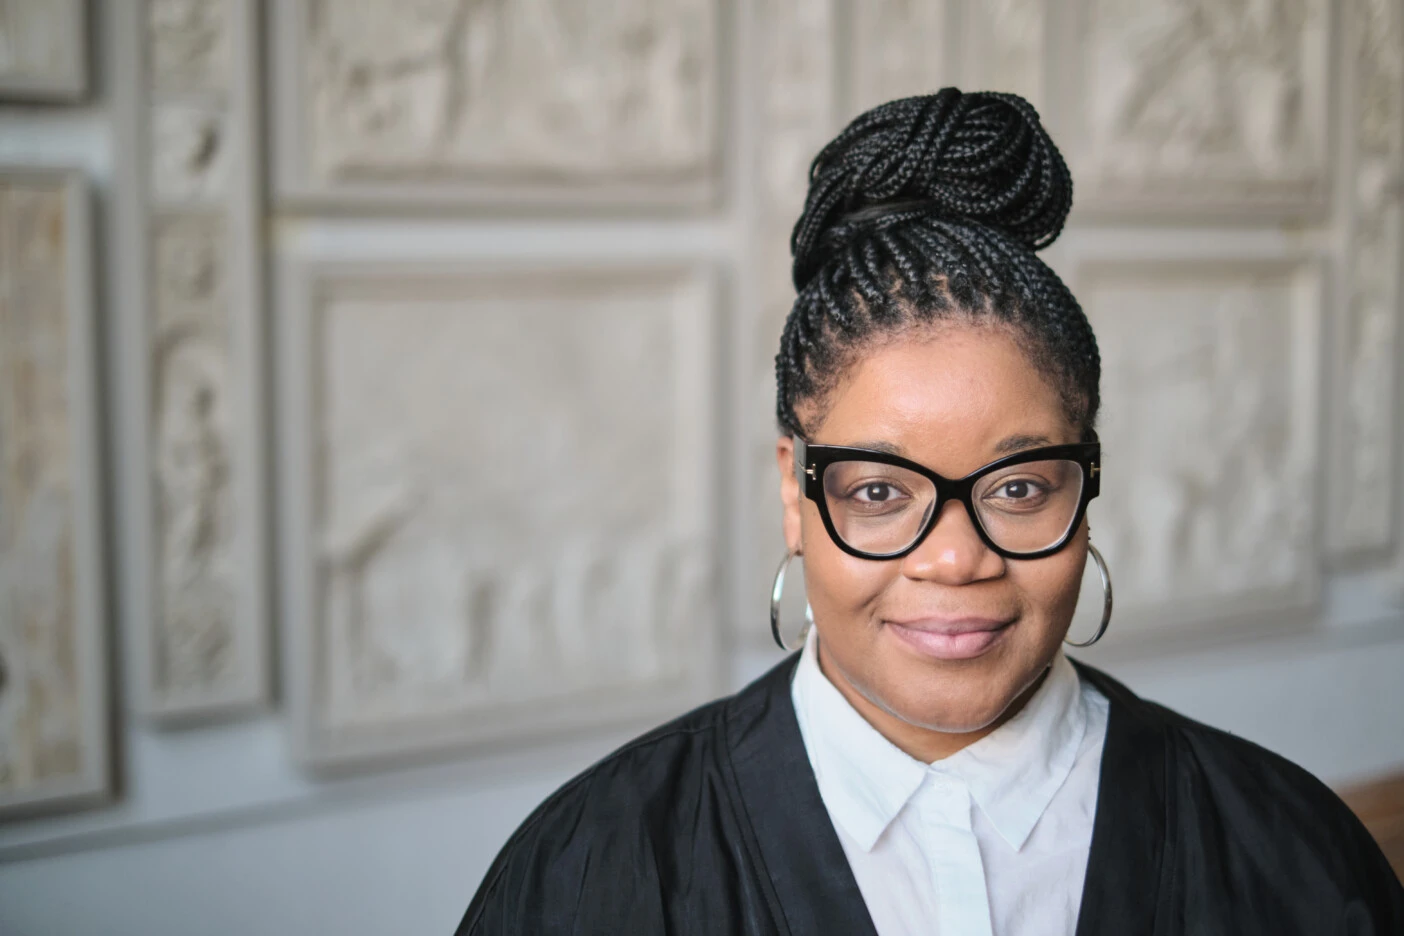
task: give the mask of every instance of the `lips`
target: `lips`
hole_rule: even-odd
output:
[[[893,635],[907,646],[924,656],[945,660],[958,660],[975,658],[985,653],[1003,639],[1014,623],[1012,619],[1003,620],[973,617],[958,618],[929,618],[886,622]]]

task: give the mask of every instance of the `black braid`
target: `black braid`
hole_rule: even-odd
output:
[[[1100,359],[1095,338],[1081,307],[1058,276],[1034,253],[1055,241],[1072,206],[1072,178],[1032,105],[1015,94],[944,89],[937,93],[888,102],[859,116],[819,153],[811,165],[808,198],[791,236],[792,275],[798,294],[786,322],[777,357],[777,417],[784,433],[805,433],[795,409],[800,403],[820,404],[860,351],[879,337],[930,322],[955,318],[1011,325],[1034,364],[1058,387],[1069,420],[1091,439],[1099,406]]]

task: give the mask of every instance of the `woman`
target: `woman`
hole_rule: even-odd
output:
[[[488,873],[459,930],[460,934],[875,934],[1149,933],[1404,934],[1404,893],[1374,842],[1344,805],[1312,776],[1272,753],[1143,700],[1101,672],[1062,655],[1088,554],[1106,571],[1090,542],[1084,509],[1099,487],[1097,345],[1081,307],[1035,252],[1055,240],[1071,206],[1070,174],[1031,106],[1015,95],[947,90],[889,103],[861,115],[815,158],[807,203],[792,236],[796,298],[777,355],[780,495],[791,556],[802,555],[813,624],[802,649],[736,695],[705,706],[628,744],[557,791],[514,834]]]

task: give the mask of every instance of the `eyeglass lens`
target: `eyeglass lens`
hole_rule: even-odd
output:
[[[902,467],[876,462],[843,460],[829,464],[822,477],[826,504],[836,535],[850,547],[864,553],[882,555],[903,551],[917,539],[937,505],[935,485],[928,478]],[[980,525],[998,548],[1014,553],[1033,553],[1055,546],[1068,533],[1080,502],[1084,480],[1082,467],[1077,461],[1056,459],[1013,464],[979,478],[970,496]]]

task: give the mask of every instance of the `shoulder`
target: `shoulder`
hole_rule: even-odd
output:
[[[1165,740],[1167,786],[1174,813],[1169,817],[1181,863],[1224,867],[1224,872],[1241,876],[1240,884],[1250,891],[1253,883],[1279,887],[1287,881],[1347,906],[1358,900],[1373,908],[1389,908],[1404,923],[1404,894],[1377,843],[1341,798],[1313,774],[1284,757],[1249,740],[1191,718],[1159,704],[1144,700],[1104,673],[1092,669],[1093,682],[1110,698],[1112,710],[1152,728]]]
[[[775,679],[783,664],[738,693],[707,703],[624,744],[561,786],[532,812],[507,841],[484,878],[460,926],[459,934],[555,931],[551,913],[562,913],[562,920],[580,917],[582,894],[614,894],[616,899],[606,907],[610,919],[648,927],[665,915],[660,900],[670,868],[696,850],[696,837],[715,839],[726,818],[715,814],[726,809],[725,758],[729,729],[755,718],[769,696],[763,683]]]

